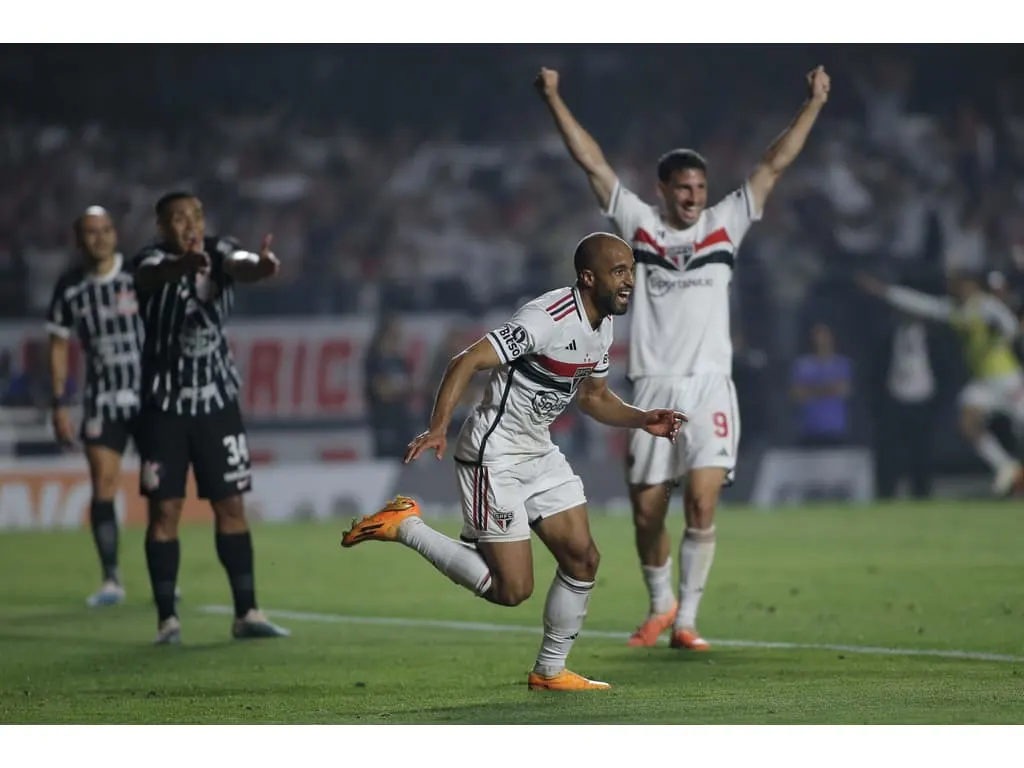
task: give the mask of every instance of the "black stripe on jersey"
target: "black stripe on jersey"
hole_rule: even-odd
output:
[[[514,369],[509,369],[506,384],[499,405],[497,413],[492,424],[482,438],[476,462],[477,465],[483,465],[484,454],[488,439],[495,430],[505,412],[514,377]]]
[[[575,289],[573,289],[572,292],[574,307],[577,315],[582,322],[584,317],[580,303],[577,297],[577,293]]]
[[[526,356],[515,361],[511,366],[512,369],[518,371],[526,378],[546,388],[553,389],[568,395],[572,394],[573,390],[571,385],[560,381],[552,377]]]
[[[733,253],[722,250],[718,250],[693,259],[685,266],[685,272],[693,271],[712,264],[723,264],[734,270],[735,257]]]
[[[679,271],[678,267],[670,261],[650,251],[634,248],[634,258],[637,263],[659,266],[672,271]]]
[[[503,345],[497,335],[492,331],[487,334],[494,341],[494,345],[498,350],[503,363],[509,363],[509,359],[505,353]]]

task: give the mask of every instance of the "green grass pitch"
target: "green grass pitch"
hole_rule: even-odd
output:
[[[231,604],[227,584],[214,552],[211,525],[183,529],[180,612],[184,630],[181,647],[151,647],[155,627],[139,529],[122,532],[122,565],[129,601],[116,608],[87,610],[83,599],[96,585],[98,571],[88,531],[0,534],[0,723],[1024,723],[1024,513],[1015,502],[805,508],[770,512],[728,507],[720,512],[717,556],[699,618],[702,631],[711,640],[750,641],[751,645],[724,643],[699,656],[659,648],[627,649],[623,638],[642,618],[647,602],[633,552],[631,524],[625,518],[593,516],[593,528],[603,559],[585,630],[569,658],[572,670],[613,683],[612,691],[562,694],[528,692],[524,683],[538,646],[540,618],[554,563],[535,540],[537,587],[532,599],[515,610],[493,606],[466,593],[402,546],[372,542],[342,551],[339,524],[262,525],[255,529],[258,592],[261,605],[294,633],[288,640],[231,641],[228,617],[208,608]],[[682,522],[677,508],[670,521],[676,537]],[[957,658],[959,650],[996,658]],[[447,520],[440,527],[455,534],[458,524]],[[766,647],[774,641],[803,647]]]

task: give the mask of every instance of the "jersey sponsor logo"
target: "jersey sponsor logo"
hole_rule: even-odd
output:
[[[708,288],[714,285],[714,278],[698,277],[670,277],[660,270],[652,268],[647,270],[646,277],[646,287],[651,296],[661,296],[675,290],[681,290],[689,288]]]
[[[551,421],[563,411],[568,404],[569,399],[561,397],[559,394],[549,391],[539,391],[534,394],[531,402],[534,412],[539,418],[543,422]]]
[[[527,331],[522,327],[513,323],[507,323],[498,329],[497,333],[499,338],[510,358],[518,358],[525,352],[527,341]]]

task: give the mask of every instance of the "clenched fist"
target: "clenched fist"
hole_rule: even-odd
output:
[[[823,66],[819,66],[807,74],[806,78],[811,100],[821,104],[827,102],[830,89],[830,78]]]
[[[558,86],[559,76],[558,71],[542,67],[534,82],[534,86],[540,95],[546,99],[558,93]]]

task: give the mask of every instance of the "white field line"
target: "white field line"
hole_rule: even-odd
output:
[[[926,657],[1009,663],[1024,663],[1024,657],[1002,654],[961,650],[899,648],[838,644],[824,644],[718,639],[707,638],[713,646],[781,650],[813,650],[889,656]],[[512,625],[489,623],[440,620],[358,616],[350,615],[274,610],[268,612],[278,619],[318,623],[370,625],[403,628],[438,629],[469,632],[513,633],[540,634],[540,626]],[[581,636],[625,641],[630,633],[596,630],[583,630]],[[233,614],[233,609],[227,606],[211,605],[197,608],[203,613],[228,615]]]

